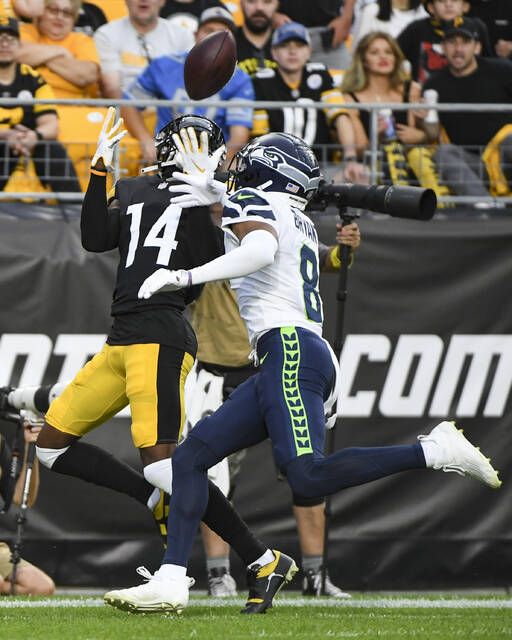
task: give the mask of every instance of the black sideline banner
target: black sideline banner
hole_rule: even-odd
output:
[[[344,387],[335,448],[409,443],[445,418],[455,419],[500,469],[503,486],[498,492],[456,475],[428,471],[402,474],[341,493],[334,497],[329,567],[333,579],[347,589],[484,588],[510,584],[512,476],[512,431],[510,421],[512,370],[512,219],[446,219],[420,223],[377,216],[360,221],[363,243],[349,275],[349,293],[345,320],[346,338],[341,358]],[[91,255],[81,249],[76,211],[61,219],[38,205],[38,217],[29,205],[0,213],[0,385],[34,385],[69,379],[102,344],[110,323],[109,308],[117,258],[116,254]],[[163,551],[150,513],[130,498],[43,470],[38,504],[29,510],[24,556],[48,571],[59,585],[90,586],[131,585],[138,581],[133,569],[143,563],[153,570],[158,566]],[[277,480],[267,443],[248,452],[234,502],[253,529],[269,544],[301,558],[287,485]],[[137,468],[140,462],[130,440],[129,418],[121,416],[87,437]],[[336,310],[336,274],[321,279],[327,338],[332,340]],[[204,554],[198,540],[189,573],[205,586]],[[324,214],[315,218],[323,241],[333,242],[336,217]],[[13,540],[15,508],[0,519],[0,539]],[[242,566],[233,559],[234,572],[243,589]],[[1,432],[12,435],[12,427],[0,422]]]

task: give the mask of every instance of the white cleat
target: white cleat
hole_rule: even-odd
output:
[[[163,580],[156,571],[153,575],[144,567],[139,567],[136,571],[148,581],[136,587],[110,591],[104,595],[104,602],[116,608],[133,613],[169,613],[180,614],[187,605],[189,598],[189,589],[194,583],[194,579],[187,577],[183,579]]]
[[[493,488],[499,488],[502,484],[495,469],[490,465],[490,460],[483,455],[478,448],[473,446],[464,436],[462,430],[457,429],[453,422],[444,421],[438,425],[427,435],[418,436],[424,451],[427,467],[448,472],[455,472],[463,476],[469,475]]]

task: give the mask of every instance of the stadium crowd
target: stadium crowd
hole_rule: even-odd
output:
[[[433,188],[438,195],[465,195],[483,199],[475,205],[485,208],[488,196],[510,196],[510,112],[436,112],[435,103],[509,103],[512,96],[512,5],[504,0],[326,0],[314,3],[303,0],[100,0],[87,2],[76,0],[8,0],[0,4],[0,46],[2,97],[166,99],[185,102],[183,108],[122,108],[130,135],[121,142],[119,166],[122,175],[136,175],[142,164],[155,162],[154,135],[170,118],[189,111],[183,77],[184,59],[192,45],[215,31],[230,29],[236,39],[239,65],[231,81],[214,98],[237,102],[231,109],[216,109],[206,104],[195,111],[220,123],[228,143],[228,161],[252,137],[270,130],[293,133],[314,146],[326,173],[352,182],[410,184]],[[1,134],[5,151],[0,187],[9,192],[52,190],[60,192],[85,191],[89,164],[106,108],[94,106],[29,106],[4,104]],[[372,105],[427,102],[425,110],[377,109],[377,161],[372,155],[371,115],[368,109],[347,109],[345,105],[354,102]],[[295,102],[296,106],[252,111],[252,100]],[[309,106],[310,102],[325,102],[324,110]]]

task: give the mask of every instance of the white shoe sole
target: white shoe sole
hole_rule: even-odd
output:
[[[476,447],[469,442],[463,434],[462,429],[458,429],[453,422],[446,421],[439,424],[435,429],[443,433],[448,439],[452,441],[455,449],[461,453],[461,459],[460,464],[449,464],[442,467],[443,471],[450,472],[456,472],[463,475],[468,475],[495,489],[499,488],[502,483],[498,476],[498,474],[491,464],[490,458],[488,458]]]
[[[173,604],[164,602],[160,602],[153,604],[142,605],[131,602],[120,597],[108,596],[104,596],[104,603],[115,608],[132,613],[163,613],[180,615],[184,608],[184,605],[178,604]]]

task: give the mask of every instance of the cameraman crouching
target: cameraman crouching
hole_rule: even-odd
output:
[[[21,559],[16,572],[16,580],[14,594],[19,595],[53,595],[55,588],[53,580],[41,570],[27,561]],[[0,541],[0,594],[9,596],[12,592],[11,576],[13,569],[11,558],[11,551],[7,543]],[[0,489],[8,478],[10,470],[11,451],[5,439],[0,433]],[[25,455],[22,469],[14,490],[13,501],[17,505],[21,504],[26,468],[26,457],[28,446],[25,446]],[[36,500],[39,484],[38,462],[35,460],[31,479],[28,505],[32,506]],[[31,424],[27,420],[24,424],[24,440],[26,445],[35,442],[41,427]]]

